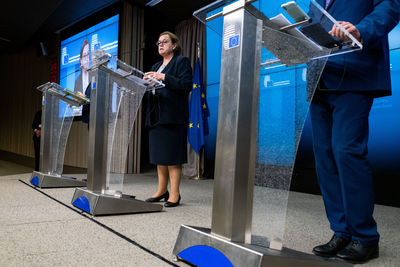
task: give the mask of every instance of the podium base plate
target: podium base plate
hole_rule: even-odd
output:
[[[185,225],[181,225],[177,240],[174,247],[173,254],[177,259],[199,266],[252,266],[256,267],[273,266],[319,267],[338,266],[353,266],[343,261],[335,259],[328,259],[285,248],[281,250],[274,250],[264,247],[251,244],[247,244],[232,242],[212,234],[210,229]]]
[[[30,183],[35,186],[41,188],[54,188],[75,187],[86,187],[86,179],[82,180],[73,177],[59,176],[42,173],[43,172],[34,171],[31,176]]]
[[[162,210],[163,206],[159,204],[155,204],[135,199],[135,196],[126,195],[116,196],[96,193],[91,191],[80,188],[76,188],[74,195],[71,201],[72,205],[90,214],[95,216],[100,215],[108,215],[123,214],[136,213],[157,212]]]

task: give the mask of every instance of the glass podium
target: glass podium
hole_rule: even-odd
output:
[[[65,151],[66,146],[72,122],[74,117],[73,112],[74,109],[90,101],[85,97],[77,94],[55,83],[49,82],[38,87],[37,89],[43,92],[42,111],[42,126],[40,148],[40,162],[39,171],[34,171],[31,176],[30,183],[40,188],[71,187],[78,187],[86,186],[86,179],[82,180],[71,177],[62,176]]]
[[[231,1],[227,0],[219,0],[195,12],[194,16],[205,23],[222,44],[215,168],[211,229],[185,225],[181,226],[173,252],[177,259],[186,261],[198,266],[206,266],[210,264],[232,266],[333,266],[346,263],[336,260],[328,260],[312,255],[284,248],[284,238],[287,207],[294,164],[298,146],[312,97],[328,58],[334,56],[361,50],[363,45],[351,35],[315,1],[296,1],[297,5],[318,20],[312,21],[306,16],[301,20],[291,19],[281,6],[282,1],[270,1],[266,10],[257,2],[250,0]],[[330,36],[328,32],[335,24],[348,35],[349,42],[341,42]]]
[[[126,163],[129,141],[140,104],[146,91],[164,87],[163,83],[155,80],[147,81],[143,79],[144,73],[121,61],[109,55],[103,50],[97,50],[93,52],[94,62],[89,72],[91,91],[89,134],[88,163],[87,189],[77,188],[72,199],[72,205],[92,215],[104,215],[161,211],[163,206],[159,204],[148,203],[137,199],[133,196],[122,193],[123,189],[124,174],[120,170],[126,168]]]

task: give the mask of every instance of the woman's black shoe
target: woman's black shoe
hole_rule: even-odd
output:
[[[180,194],[177,202],[172,202],[168,201],[163,205],[166,207],[175,207],[179,205],[181,198]]]
[[[169,193],[167,190],[164,194],[158,197],[153,198],[153,197],[146,199],[145,202],[160,202],[163,198],[165,202],[166,201],[167,201],[169,197]]]

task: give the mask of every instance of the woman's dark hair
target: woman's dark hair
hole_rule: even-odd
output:
[[[173,51],[175,55],[179,55],[182,49],[181,46],[179,39],[174,33],[167,31],[160,33],[159,37],[163,35],[168,35],[170,38],[172,42],[172,44],[175,44],[176,46],[174,50]]]

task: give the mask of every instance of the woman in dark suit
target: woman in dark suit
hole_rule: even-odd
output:
[[[89,40],[85,39],[82,44],[80,54],[79,67],[80,65],[81,72],[75,82],[74,92],[82,96],[84,96],[90,99],[90,87],[89,74],[88,70],[90,67],[90,62],[91,54]],[[89,124],[90,104],[87,103],[82,106],[82,122]]]
[[[146,200],[148,202],[156,202],[163,199],[167,202],[163,205],[166,207],[174,207],[179,205],[181,198],[179,188],[181,178],[182,164],[187,162],[187,129],[189,113],[188,110],[188,95],[192,86],[192,70],[188,58],[179,55],[181,48],[179,41],[176,35],[170,32],[164,32],[159,35],[157,44],[159,53],[163,58],[163,60],[155,64],[147,75],[164,83],[165,87],[145,94],[145,101],[147,102],[146,119],[146,125],[149,129],[149,142],[150,162],[157,165],[158,181],[158,190],[152,197]],[[171,183],[170,194],[167,189],[168,181],[168,177]]]
[[[85,39],[81,47],[79,64],[81,71],[81,72],[75,82],[74,90],[75,92],[84,96],[86,90],[89,85],[89,74],[88,70],[90,67],[90,45],[87,39]]]

